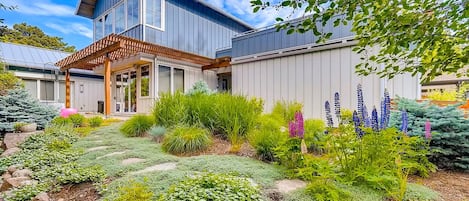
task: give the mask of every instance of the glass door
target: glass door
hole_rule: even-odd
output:
[[[130,71],[120,72],[116,74],[116,97],[115,95],[116,103],[116,113],[132,113],[137,111],[136,80],[136,76],[137,74],[135,70]]]

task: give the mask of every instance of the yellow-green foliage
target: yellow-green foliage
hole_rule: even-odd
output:
[[[304,126],[305,134],[304,136],[306,145],[308,146],[309,151],[318,151],[321,149],[322,145],[322,138],[326,135],[324,134],[326,127],[326,126],[323,120],[319,119],[308,119],[304,121]]]
[[[347,124],[352,123],[353,119],[353,112],[352,110],[344,109],[342,107],[341,112],[341,120],[343,124]]]
[[[289,124],[287,123],[294,120],[294,116],[296,112],[302,112],[303,110],[303,105],[300,103],[296,102],[278,101],[275,105],[272,111],[272,114],[280,117],[283,119],[285,124]]]
[[[170,153],[177,154],[181,154],[192,153],[205,150],[211,145],[212,141],[209,134],[208,130],[192,126],[188,127],[189,126],[178,126],[172,131],[167,135],[166,135],[164,140],[162,146],[164,150]]]
[[[76,127],[78,128],[74,128],[75,132],[79,134],[80,137],[85,137],[89,135],[92,131],[96,130],[96,128],[90,127]]]
[[[440,101],[456,101],[458,96],[458,92],[454,90],[446,90],[442,91],[436,90],[432,90],[427,94],[427,98],[431,100]]]
[[[85,124],[86,119],[83,115],[79,114],[73,114],[68,117],[71,121],[74,127],[78,127],[86,125]]]
[[[4,64],[2,63],[0,63],[0,95],[6,95],[8,90],[12,89],[21,84],[21,80],[16,77],[13,73],[9,72],[4,69]]]
[[[104,119],[102,124],[100,125],[103,126],[108,126],[114,123],[117,123],[122,121],[123,120],[112,118],[108,118],[110,119]]]
[[[136,201],[151,201],[154,196],[154,194],[146,184],[147,183],[142,183],[135,181],[130,181],[130,182],[123,186],[119,188],[119,196],[113,201],[131,201],[129,200]]]
[[[153,119],[151,116],[143,115],[135,115],[132,117],[121,126],[120,130],[125,136],[130,137],[139,137],[143,136],[146,132],[150,130],[154,123]]]
[[[95,117],[88,118],[88,123],[90,127],[97,127],[101,126],[101,125],[103,122],[103,118],[99,116],[93,116]]]
[[[248,138],[249,142],[255,149],[258,156],[261,160],[270,161],[274,161],[275,158],[274,153],[274,148],[284,141],[285,141],[288,136],[286,129],[282,132],[283,121],[275,116],[271,115],[261,115],[257,121],[257,127],[252,131],[248,134]]]

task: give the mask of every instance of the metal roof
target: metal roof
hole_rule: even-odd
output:
[[[8,65],[12,66],[25,67],[39,69],[55,70],[59,70],[59,67],[55,65],[56,62],[70,55],[70,53],[42,48],[25,45],[0,42],[0,60]],[[90,74],[94,75],[93,71],[83,70],[74,70],[71,72],[82,74]]]

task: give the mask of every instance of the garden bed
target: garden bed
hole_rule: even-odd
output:
[[[429,178],[411,177],[410,181],[426,186],[440,193],[440,197],[445,201],[465,201],[469,199],[469,173],[454,172],[446,171],[437,171],[439,172],[432,173]]]

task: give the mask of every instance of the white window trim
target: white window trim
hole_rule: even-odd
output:
[[[166,23],[165,16],[165,10],[166,0],[160,0],[161,6],[161,18],[160,16],[161,22],[161,27],[157,27],[146,23],[146,14],[147,16],[146,9],[146,0],[143,0],[143,4],[142,13],[143,13],[142,20],[142,24],[148,27],[162,31],[165,31],[165,21]],[[145,34],[144,37],[145,39]]]
[[[151,71],[152,64],[150,63],[148,64],[146,64],[139,66],[138,77],[139,77],[138,80],[140,80],[139,86],[140,86],[139,94],[139,98],[150,98],[152,94],[151,95],[152,87],[150,82],[152,78],[152,69]],[[148,76],[149,80],[148,85],[148,96],[143,96],[141,95],[142,85],[141,87],[142,75],[141,77],[142,68],[144,67],[147,66],[149,71],[149,75]]]
[[[158,98],[159,98],[159,68],[160,66],[169,67],[170,69],[170,93],[173,94],[177,91],[174,90],[174,69],[180,69],[184,71],[184,77],[183,81],[184,91],[182,92],[185,92],[186,77],[185,76],[188,71],[187,66],[180,65],[178,64],[170,63],[155,59],[155,83],[156,81],[155,87],[156,85],[155,94],[156,92],[155,97]]]

